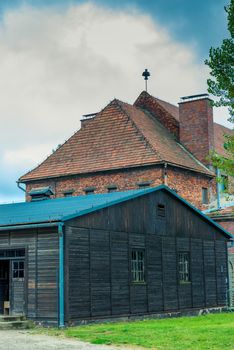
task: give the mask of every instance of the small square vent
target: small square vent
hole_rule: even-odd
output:
[[[163,217],[165,217],[165,205],[163,204],[158,204],[157,207],[157,212],[158,216]]]

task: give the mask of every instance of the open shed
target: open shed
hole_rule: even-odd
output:
[[[24,314],[28,319],[49,323],[57,323],[61,326],[86,320],[160,313],[185,310],[196,310],[226,306],[227,301],[228,279],[227,256],[227,242],[232,236],[228,232],[165,186],[160,186],[155,188],[73,197],[41,200],[15,204],[0,205],[0,313],[4,311],[4,302],[10,301],[10,314]]]

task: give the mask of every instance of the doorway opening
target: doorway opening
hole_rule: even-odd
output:
[[[9,301],[10,297],[9,292],[10,278],[10,261],[8,260],[0,260],[0,314],[5,314],[9,312]]]

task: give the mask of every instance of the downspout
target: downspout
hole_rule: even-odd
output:
[[[168,185],[167,182],[167,163],[164,163],[163,178],[163,184],[167,186]]]
[[[59,223],[58,229],[59,239],[59,316],[58,314],[59,321],[58,323],[60,328],[62,328],[65,326],[64,313],[64,223]]]
[[[17,187],[21,190],[26,193],[26,189],[24,189],[24,188],[20,186],[20,181],[16,181],[17,185]]]
[[[220,209],[221,208],[220,197],[220,185],[219,181],[220,180],[216,181],[216,185],[217,197],[217,209]],[[216,175],[218,179],[220,176],[220,171],[217,167],[216,170]]]

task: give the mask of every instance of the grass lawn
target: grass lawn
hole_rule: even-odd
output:
[[[234,313],[223,313],[219,314],[212,314],[204,316],[175,318],[158,320],[149,320],[141,321],[88,325],[76,327],[72,327],[62,330],[54,329],[42,330],[51,335],[61,335],[67,337],[72,337],[95,344],[107,344],[131,346],[138,346],[148,348],[153,348],[159,350],[210,350],[234,350]]]

